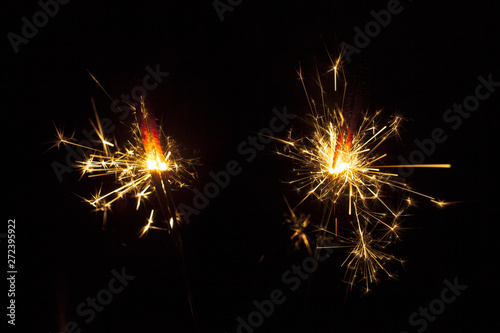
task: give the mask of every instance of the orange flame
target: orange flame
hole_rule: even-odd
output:
[[[141,100],[139,108],[137,110],[137,118],[145,152],[147,157],[146,163],[148,168],[152,170],[157,170],[164,171],[168,169],[167,163],[163,153],[159,137],[158,129],[156,123],[152,114],[147,111],[144,100]]]

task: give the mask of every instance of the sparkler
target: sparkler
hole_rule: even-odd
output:
[[[90,198],[83,198],[85,202],[91,204],[96,210],[104,212],[103,219],[103,228],[105,228],[107,213],[115,201],[128,196],[137,199],[136,210],[152,195],[156,196],[162,217],[158,222],[154,220],[155,211],[151,210],[147,223],[140,232],[139,237],[145,236],[150,229],[164,230],[171,234],[179,257],[187,286],[187,290],[192,314],[194,318],[191,295],[183,253],[182,240],[178,228],[182,218],[177,211],[172,192],[175,189],[186,186],[185,180],[196,175],[192,170],[197,159],[186,159],[181,156],[177,145],[173,139],[167,136],[157,125],[151,109],[147,107],[145,99],[141,99],[138,105],[128,105],[135,113],[135,119],[131,128],[131,139],[127,140],[122,148],[105,137],[93,99],[92,101],[95,117],[95,123],[90,119],[91,124],[98,136],[102,147],[100,149],[89,147],[76,143],[73,136],[66,137],[63,131],[56,128],[57,134],[57,140],[55,146],[59,147],[61,144],[72,145],[91,151],[86,160],[77,162],[77,166],[81,172],[81,176],[86,175],[90,177],[105,176],[111,177],[118,184],[116,188],[106,193],[101,193],[101,189],[92,194]],[[103,90],[107,93],[95,78],[91,75]]]
[[[343,76],[344,85],[341,106],[337,108],[330,107],[326,101],[326,91],[320,73],[316,71],[320,94],[318,104],[308,93],[301,70],[298,74],[307,98],[310,110],[305,121],[311,129],[308,135],[294,139],[290,130],[287,140],[278,140],[284,143],[284,149],[277,153],[292,160],[296,166],[293,170],[297,177],[290,181],[303,196],[297,207],[310,197],[315,198],[324,205],[323,219],[317,228],[318,232],[334,235],[343,245],[337,246],[349,248],[349,252],[343,264],[347,269],[348,282],[351,286],[360,280],[365,282],[364,288],[368,292],[370,284],[376,282],[380,271],[392,276],[385,268],[385,263],[398,259],[384,251],[393,240],[399,238],[400,220],[406,207],[393,208],[392,201],[406,201],[409,205],[412,201],[410,194],[414,194],[428,199],[441,206],[445,204],[432,197],[414,190],[404,183],[392,169],[400,167],[418,167],[449,168],[450,164],[392,165],[384,165],[383,160],[388,154],[381,152],[388,140],[399,136],[398,130],[403,119],[399,116],[393,116],[386,124],[381,124],[381,111],[371,112],[363,110],[357,96],[347,95],[348,83],[339,57],[332,65],[330,72],[334,72],[334,90],[337,91],[338,77]],[[348,236],[338,235],[337,230],[337,215],[344,215],[342,227],[348,230]],[[329,225],[333,218],[335,222],[335,232],[329,231]]]
[[[186,186],[185,178],[196,176],[194,171],[190,171],[195,163],[196,159],[187,159],[180,156],[177,144],[157,127],[156,122],[150,110],[146,108],[145,100],[142,100],[137,107],[133,107],[135,111],[136,119],[131,128],[132,138],[121,148],[106,138],[100,125],[99,117],[93,102],[96,122],[90,121],[102,144],[101,148],[93,148],[78,144],[72,136],[66,137],[63,131],[56,128],[57,134],[57,147],[61,144],[72,145],[91,151],[86,160],[77,162],[77,166],[81,172],[81,176],[88,174],[89,177],[106,176],[111,176],[118,186],[114,189],[102,195],[100,190],[84,200],[100,211],[108,211],[114,202],[127,196],[137,198],[136,210],[154,193],[158,197],[160,209],[166,222],[166,230],[174,229],[174,224],[182,222],[176,210],[172,195],[172,187],[178,188]]]

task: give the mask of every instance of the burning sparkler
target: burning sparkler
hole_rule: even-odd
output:
[[[62,144],[73,145],[90,151],[86,160],[76,162],[82,174],[90,177],[107,176],[111,177],[117,185],[115,189],[103,194],[100,189],[84,200],[93,206],[96,210],[104,212],[103,221],[103,229],[106,225],[106,216],[113,203],[121,198],[127,197],[134,197],[137,201],[136,210],[152,195],[156,196],[162,217],[159,222],[154,220],[155,211],[151,210],[147,223],[140,232],[139,237],[144,237],[149,230],[154,229],[164,230],[171,234],[181,262],[186,281],[191,311],[193,313],[192,303],[183,252],[182,241],[177,226],[181,222],[182,218],[177,211],[172,192],[175,189],[186,186],[185,179],[196,176],[192,170],[197,159],[188,159],[181,157],[176,143],[157,126],[155,118],[143,98],[137,105],[128,105],[135,113],[135,120],[131,128],[131,137],[121,148],[114,142],[105,137],[96,108],[92,99],[95,116],[95,123],[91,120],[92,125],[99,138],[102,145],[100,149],[89,147],[76,143],[73,137],[66,137],[63,131],[56,128],[57,135],[56,147]],[[98,81],[92,76],[95,81],[100,85]]]
[[[369,285],[377,280],[378,271],[384,271],[390,276],[383,264],[397,258],[384,252],[392,237],[398,238],[400,220],[405,208],[394,209],[390,198],[411,203],[411,197],[402,198],[401,192],[415,194],[437,203],[436,199],[411,189],[391,170],[405,165],[383,165],[383,159],[388,155],[380,152],[388,139],[397,137],[402,118],[394,115],[386,124],[380,124],[381,111],[370,113],[362,108],[356,96],[345,96],[349,86],[339,59],[332,61],[332,71],[334,75],[335,90],[337,90],[337,77],[341,72],[344,84],[341,107],[332,109],[325,101],[325,89],[320,75],[317,70],[317,80],[320,92],[320,104],[311,98],[305,85],[301,70],[298,73],[309,104],[310,112],[305,121],[311,128],[310,133],[304,137],[294,138],[290,130],[287,140],[278,140],[285,144],[284,149],[278,153],[294,161],[297,167],[293,169],[298,178],[290,181],[304,197],[297,206],[312,196],[324,204],[323,220],[317,228],[319,232],[335,235],[341,243],[350,249],[344,264],[350,274],[349,282],[351,285],[360,280],[366,281],[365,290],[369,291]],[[352,230],[347,237],[337,234],[337,216],[339,215],[345,214],[341,221],[347,220],[343,227]],[[409,165],[408,167],[450,168],[450,164],[432,164],[430,165]],[[328,230],[333,217],[335,221],[335,232]],[[394,189],[399,190],[395,197],[392,193]]]
[[[196,174],[190,170],[196,161],[192,159],[185,159],[180,156],[176,143],[162,132],[157,126],[151,111],[146,108],[145,100],[142,100],[135,109],[136,121],[132,125],[132,138],[121,148],[106,138],[101,128],[98,114],[93,104],[96,122],[90,121],[102,144],[101,149],[84,146],[76,143],[73,137],[66,137],[63,131],[57,129],[57,145],[63,144],[72,145],[87,149],[91,152],[85,161],[77,161],[77,166],[80,170],[82,176],[87,174],[91,177],[104,176],[111,176],[118,185],[115,189],[103,194],[100,189],[89,198],[83,199],[95,208],[106,212],[116,200],[127,196],[137,198],[136,209],[154,192],[160,202],[160,207],[168,229],[173,228],[174,223],[180,223],[181,217],[177,214],[172,195],[172,187],[178,188],[186,186],[185,179]],[[147,227],[152,224],[148,223]]]

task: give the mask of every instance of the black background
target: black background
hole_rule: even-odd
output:
[[[295,71],[302,65],[306,81],[312,86],[315,65],[323,72],[329,64],[325,46],[335,55],[341,41],[352,42],[355,27],[371,21],[370,11],[385,9],[387,1],[244,1],[220,21],[211,2],[98,2],[73,0],[61,9],[16,55],[5,36],[2,50],[5,59],[3,145],[4,220],[16,218],[17,330],[27,332],[60,332],[67,321],[76,321],[83,332],[236,332],[238,315],[245,318],[255,309],[251,301],[268,299],[272,289],[283,289],[287,300],[254,332],[415,332],[407,318],[441,294],[444,278],[469,286],[425,331],[432,332],[461,332],[482,331],[496,327],[498,293],[497,204],[498,171],[496,165],[498,90],[455,131],[441,119],[444,111],[473,93],[480,75],[500,81],[497,64],[498,20],[493,4],[419,1],[402,1],[403,11],[352,60],[368,64],[370,110],[382,108],[389,114],[398,113],[407,118],[401,140],[391,153],[407,156],[416,147],[412,140],[428,138],[434,127],[445,128],[448,137],[425,162],[453,164],[450,170],[418,170],[407,180],[414,188],[442,199],[461,202],[441,210],[423,200],[406,220],[403,242],[396,247],[395,254],[406,261],[404,267],[394,265],[399,280],[384,278],[367,296],[355,290],[346,295],[340,252],[320,265],[313,278],[303,282],[299,290],[291,293],[280,277],[294,264],[301,264],[307,253],[291,251],[290,232],[283,225],[284,195],[297,202],[291,187],[281,182],[292,177],[290,162],[275,155],[271,143],[250,164],[236,151],[239,143],[268,124],[274,107],[302,116],[307,112],[307,103]],[[241,161],[242,170],[182,232],[197,321],[190,316],[182,274],[168,235],[155,231],[139,241],[135,234],[148,217],[148,210],[135,211],[134,199],[118,202],[109,218],[110,229],[101,231],[102,218],[78,198],[99,186],[100,181],[79,180],[75,171],[59,182],[51,166],[54,161],[64,162],[66,151],[47,150],[55,134],[54,123],[83,140],[80,130],[90,128],[88,119],[94,116],[89,98],[94,97],[100,116],[112,119],[117,139],[126,138],[127,130],[110,109],[110,102],[86,71],[92,72],[114,99],[141,83],[148,65],[171,73],[149,96],[156,115],[162,119],[164,130],[179,142],[188,156],[196,151],[201,163],[193,187],[201,188],[209,179],[209,172],[222,170],[230,159]],[[112,269],[122,270],[136,277],[89,325],[76,312],[77,305],[107,286]],[[20,5],[9,2],[3,33],[20,33],[23,15],[29,18],[40,8],[34,0]],[[188,189],[175,194],[178,201],[190,203],[192,193]],[[311,202],[302,208],[317,214],[317,207]],[[293,128],[302,126],[299,120],[293,120]]]

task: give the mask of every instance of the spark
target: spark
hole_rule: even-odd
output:
[[[194,171],[190,171],[197,160],[181,157],[177,145],[173,139],[165,135],[157,125],[152,113],[146,107],[145,101],[143,100],[134,109],[136,118],[131,127],[131,139],[127,140],[121,149],[105,136],[100,124],[100,120],[92,100],[95,116],[95,122],[90,121],[100,140],[100,148],[95,148],[75,143],[73,136],[65,137],[63,130],[56,127],[57,136],[58,140],[54,146],[58,147],[62,144],[77,146],[89,150],[88,158],[77,162],[77,166],[80,170],[81,176],[88,175],[88,177],[110,177],[116,185],[114,189],[101,194],[101,189],[84,200],[94,207],[105,212],[110,209],[113,202],[126,197],[132,197],[137,199],[136,210],[154,193],[163,199],[168,198],[160,206],[169,213],[163,216],[168,221],[170,217],[174,217],[174,221],[181,221],[174,209],[174,205],[168,192],[173,188],[178,188],[186,186],[186,179],[196,176]]]
[[[139,238],[142,238],[147,232],[150,228],[152,223],[153,223],[154,210],[151,210],[150,216],[145,227],[143,229],[140,235],[139,234]]]
[[[313,126],[312,135],[296,139],[289,137],[285,150],[281,154],[290,158],[296,162],[298,166],[294,170],[297,175],[297,179],[290,181],[300,190],[305,190],[306,194],[303,200],[312,195],[321,201],[330,200],[336,202],[347,193],[351,207],[353,201],[359,200],[367,205],[369,200],[381,200],[377,194],[385,186],[400,186],[393,179],[397,178],[397,174],[380,170],[383,166],[374,167],[373,163],[383,158],[387,154],[377,154],[377,148],[395,132],[401,121],[401,117],[395,117],[390,124],[379,129],[374,128],[373,124],[381,112],[376,112],[373,116],[363,115],[360,127],[356,130],[345,120],[340,111],[336,110],[328,110],[328,112],[321,115],[315,114],[310,115],[309,124]]]
[[[291,240],[295,240],[294,247],[295,249],[299,249],[302,242],[306,246],[308,253],[312,256],[313,254],[308,237],[305,231],[306,227],[310,224],[310,215],[301,214],[297,215],[291,207],[285,197],[286,204],[289,210],[289,214],[285,220],[285,222],[289,224],[290,228],[293,232],[292,236],[290,238]]]
[[[347,255],[341,265],[346,269],[344,275],[345,281],[349,286],[349,290],[358,285],[362,285],[363,292],[368,293],[371,289],[371,285],[379,282],[382,273],[388,277],[393,278],[396,276],[385,267],[392,262],[397,262],[404,263],[402,260],[389,253],[387,249],[392,243],[391,236],[398,236],[396,231],[399,227],[397,220],[393,220],[390,225],[369,212],[363,211],[358,211],[357,205],[353,204],[355,213],[348,220],[349,231],[347,236],[340,235],[324,228],[318,228],[318,230],[334,236],[338,240],[338,244],[327,246],[317,246],[318,249],[332,248],[339,249],[347,249]],[[384,232],[381,230],[388,229]]]
[[[289,181],[302,196],[295,208],[305,202],[309,198],[314,198],[324,205],[323,217],[316,230],[337,237],[341,245],[335,246],[350,249],[342,266],[346,267],[347,282],[352,286],[362,281],[366,292],[370,289],[370,284],[377,282],[381,271],[392,277],[385,267],[391,261],[401,261],[386,251],[393,241],[398,239],[401,228],[401,219],[407,207],[414,205],[414,201],[409,195],[416,195],[427,199],[441,207],[446,206],[445,202],[437,200],[433,197],[411,189],[395,171],[401,167],[438,168],[450,168],[451,164],[430,164],[398,165],[382,163],[389,155],[383,151],[391,139],[399,137],[399,132],[403,117],[395,115],[383,121],[381,111],[370,111],[361,107],[355,100],[360,96],[348,96],[356,102],[345,104],[349,83],[342,69],[341,57],[333,61],[331,57],[332,65],[327,73],[333,72],[334,78],[333,90],[337,92],[338,78],[343,78],[344,82],[340,107],[331,107],[326,101],[326,87],[318,70],[316,70],[316,82],[319,88],[319,104],[310,96],[301,69],[297,71],[309,105],[309,112],[304,120],[308,128],[306,135],[295,135],[290,131],[287,138],[278,140],[285,146],[277,153],[293,161],[295,178]],[[308,239],[287,201],[291,214],[292,228],[295,232],[292,238]],[[335,222],[334,232],[329,230],[330,220]]]
[[[444,207],[451,204],[453,203],[443,201],[441,200],[431,200],[432,202],[436,204],[440,207]]]

